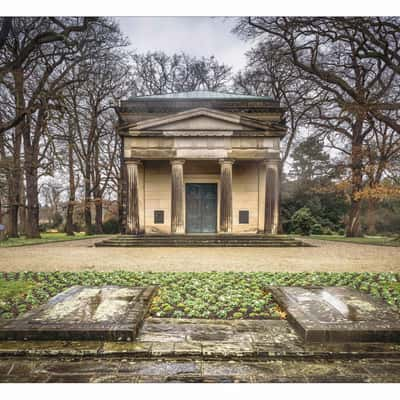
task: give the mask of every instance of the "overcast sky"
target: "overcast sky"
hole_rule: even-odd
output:
[[[151,51],[161,50],[168,54],[183,52],[196,56],[209,56],[214,55],[218,60],[232,66],[235,72],[245,65],[245,52],[251,47],[251,43],[244,42],[231,32],[235,22],[235,18],[221,17],[119,17],[118,20],[123,33],[129,38],[133,49],[140,53]]]

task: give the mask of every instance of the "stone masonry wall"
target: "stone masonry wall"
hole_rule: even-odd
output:
[[[144,161],[145,171],[144,175],[145,179],[145,183],[144,187],[145,197],[144,201],[145,209],[145,233],[171,233],[171,166],[169,161]],[[164,210],[164,224],[154,224],[154,210]]]
[[[171,233],[171,166],[169,161],[144,161],[144,207],[145,233]],[[258,207],[259,189],[258,167],[256,162],[240,162],[238,161],[233,164],[233,233],[256,233],[259,226],[259,211]],[[184,178],[185,183],[195,182],[199,183],[214,182],[218,184],[218,201],[220,201],[220,180],[218,163],[213,161],[203,162],[187,160],[183,166]],[[154,210],[164,210],[164,224],[154,224]],[[249,210],[249,224],[239,224],[239,210]],[[218,204],[218,225],[219,223],[219,206]]]

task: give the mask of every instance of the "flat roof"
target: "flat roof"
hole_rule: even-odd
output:
[[[186,100],[190,99],[203,100],[210,100],[208,99],[217,100],[219,99],[224,100],[236,100],[274,101],[273,97],[265,96],[255,96],[224,92],[210,91],[196,90],[198,91],[193,91],[173,93],[156,95],[140,96],[136,97],[130,97],[128,101],[158,100],[168,99],[175,100]]]

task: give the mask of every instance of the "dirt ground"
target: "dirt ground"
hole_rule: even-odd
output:
[[[57,270],[64,271],[94,270],[107,271],[119,269],[135,271],[192,271],[196,272],[207,271],[269,271],[273,272],[328,271],[342,272],[349,271],[363,271],[378,272],[389,271],[400,272],[400,247],[389,247],[353,244],[313,240],[306,240],[316,247],[290,248],[97,248],[92,246],[98,239],[84,240],[0,249],[0,271],[53,271]]]

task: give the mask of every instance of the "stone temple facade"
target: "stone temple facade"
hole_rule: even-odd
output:
[[[284,109],[272,98],[203,91],[138,97],[122,101],[118,108],[119,120],[118,131],[122,141],[124,186],[123,193],[125,234],[251,234],[258,233],[277,234],[279,221],[280,163],[280,141],[286,132],[283,117]]]

